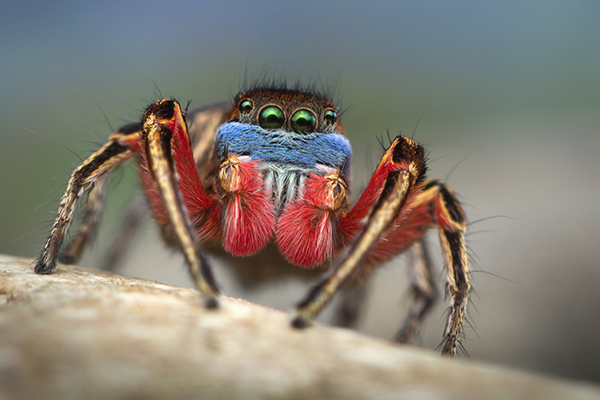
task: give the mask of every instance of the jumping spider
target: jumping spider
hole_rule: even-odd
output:
[[[397,342],[410,342],[436,295],[423,237],[432,226],[438,227],[445,262],[450,308],[442,346],[443,354],[454,356],[461,335],[470,289],[469,271],[464,240],[466,220],[458,201],[450,189],[436,181],[426,181],[424,149],[411,139],[398,135],[385,151],[365,190],[352,208],[349,197],[351,147],[340,121],[338,108],[324,96],[301,90],[272,87],[257,87],[237,94],[233,105],[215,104],[187,114],[175,100],[159,100],[148,107],[141,122],[125,125],[110,136],[109,141],[73,172],[49,237],[35,267],[35,273],[46,274],[54,271],[62,241],[72,221],[77,204],[85,191],[90,191],[86,208],[97,211],[85,214],[81,229],[67,249],[73,259],[77,259],[96,224],[97,216],[102,208],[106,176],[115,168],[132,159],[139,163],[139,175],[151,209],[164,235],[181,250],[207,307],[218,308],[219,290],[199,243],[219,242],[226,251],[239,257],[257,253],[272,240],[287,261],[306,269],[311,269],[339,256],[341,260],[298,306],[291,323],[296,329],[307,326],[343,284],[361,283],[376,267],[412,246],[422,257],[413,266],[412,305],[408,318],[396,337]],[[192,124],[189,132],[186,118]]]

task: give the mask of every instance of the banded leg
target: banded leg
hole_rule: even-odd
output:
[[[88,193],[88,196],[85,205],[79,231],[69,242],[65,247],[65,250],[59,254],[59,261],[68,264],[73,264],[78,261],[87,243],[91,240],[95,233],[102,213],[109,181],[108,175],[97,180]]]
[[[412,188],[422,178],[424,170],[424,151],[422,147],[412,140],[398,136],[384,155],[380,165],[389,163],[390,170],[385,179],[385,183],[378,199],[369,216],[364,228],[359,234],[343,261],[336,267],[328,277],[312,289],[308,295],[298,306],[291,324],[297,328],[303,328],[309,324],[348,278],[358,271],[362,263],[376,243],[400,213]]]
[[[109,176],[105,176],[97,180],[90,188],[84,209],[79,230],[73,237],[59,256],[60,261],[68,264],[72,264],[78,261],[86,246],[93,237],[96,231],[104,206],[109,180]],[[113,135],[122,139],[126,136],[130,142],[132,138],[138,140],[141,127],[140,123],[131,123],[119,128]]]
[[[452,192],[444,186],[440,186],[440,193],[438,199],[438,206],[436,214],[436,220],[439,227],[439,232],[445,263],[447,278],[447,289],[451,298],[449,314],[443,344],[443,354],[454,355],[463,329],[463,324],[471,286],[469,269],[464,236],[466,225],[466,220],[464,214]]]
[[[220,103],[201,108],[187,114],[187,118],[191,121],[190,134],[194,140],[194,157],[198,169],[203,168],[203,176],[207,175],[208,168],[213,166],[210,162],[212,155],[212,144],[218,127],[224,118],[224,114],[230,109],[229,103]],[[59,261],[71,264],[77,262],[84,250],[95,234],[104,205],[108,178],[96,182],[89,191],[79,230],[76,234],[71,234],[72,239],[64,248],[59,257]],[[114,272],[119,266],[125,252],[143,221],[147,211],[147,202],[140,194],[134,201],[117,232],[107,255],[104,259],[101,269]],[[142,127],[139,121],[122,126],[116,131],[120,134],[135,134],[139,135]]]
[[[463,211],[456,197],[448,187],[436,181],[425,182],[422,192],[415,201],[415,208],[429,209],[429,212],[438,228],[446,272],[446,284],[447,292],[450,297],[450,306],[448,318],[442,344],[442,352],[446,355],[454,356],[461,336],[471,287],[469,269],[464,236],[466,228],[466,219]]]
[[[395,341],[399,343],[411,343],[416,333],[419,329],[425,316],[431,308],[437,297],[437,293],[434,281],[432,265],[425,239],[423,238],[412,245],[412,259],[410,263],[411,273],[411,299],[412,305],[410,309],[409,314],[404,324],[395,337]]]
[[[91,188],[102,179],[113,169],[132,158],[139,150],[139,132],[117,131],[111,135],[108,142],[99,150],[93,154],[79,167],[73,173],[69,181],[66,191],[61,200],[58,210],[58,214],[44,248],[36,263],[34,270],[39,274],[49,274],[55,269],[59,250],[68,229],[72,222],[75,210],[83,193]],[[95,223],[91,223],[91,231],[94,231]]]
[[[218,308],[218,297],[219,292],[211,270],[206,259],[200,250],[199,242],[186,206],[184,196],[180,189],[180,184],[185,184],[191,177],[186,175],[182,177],[184,168],[195,168],[186,124],[179,104],[171,100],[162,100],[155,103],[148,108],[144,116],[142,134],[142,153],[143,161],[151,178],[151,183],[159,193],[164,213],[174,237],[177,242],[187,261],[191,275],[204,299],[206,308]],[[198,179],[189,190],[201,190]]]

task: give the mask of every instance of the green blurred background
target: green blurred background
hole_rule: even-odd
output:
[[[162,95],[197,105],[228,99],[237,92],[245,75],[259,77],[265,69],[292,81],[323,81],[338,89],[345,127],[354,146],[354,188],[362,188],[382,149],[375,138],[404,131],[428,147],[430,154],[430,176],[445,180],[459,195],[471,220],[469,245],[474,265],[474,292],[465,345],[470,358],[581,379],[600,382],[600,177],[600,3],[596,1],[438,1],[278,1],[89,1],[0,2],[0,253],[33,258],[41,248],[70,172],[122,122],[138,119],[146,104]],[[392,337],[405,311],[407,273],[402,256],[377,272],[359,329],[384,338]],[[191,287],[181,257],[163,248],[151,223],[147,223],[127,259],[126,274]],[[132,169],[115,178],[100,236],[81,264],[90,268],[102,258],[122,214],[138,188]],[[275,284],[256,293],[245,293],[220,267],[218,273],[227,294],[244,297],[288,310],[307,288],[300,283]],[[442,302],[423,329],[419,344],[432,349],[440,343],[446,302]],[[441,265],[437,243],[436,262]]]

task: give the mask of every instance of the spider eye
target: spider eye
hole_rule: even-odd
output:
[[[279,107],[275,106],[268,106],[263,109],[260,113],[259,118],[259,123],[262,128],[267,129],[278,129],[282,127],[284,123],[285,119],[283,111]]]
[[[253,104],[251,100],[247,100],[247,99],[240,102],[239,107],[239,111],[242,113],[249,113],[253,108]]]
[[[336,111],[329,109],[331,110],[327,110],[324,115],[324,120],[327,124],[332,125],[333,125],[337,122],[338,116]]]
[[[316,119],[314,115],[311,111],[302,109],[297,111],[292,115],[291,120],[291,125],[294,131],[301,133],[309,133],[313,132],[316,126]]]

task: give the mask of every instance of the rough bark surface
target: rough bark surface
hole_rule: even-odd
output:
[[[240,300],[223,297],[220,310],[207,310],[202,308],[196,291],[61,265],[54,274],[42,276],[33,274],[32,261],[0,255],[0,399],[42,398],[71,399],[172,399],[522,399],[600,399],[600,391],[598,387],[462,360],[445,359],[430,351],[398,346],[347,330],[316,325],[301,331],[290,328],[290,315]]]

